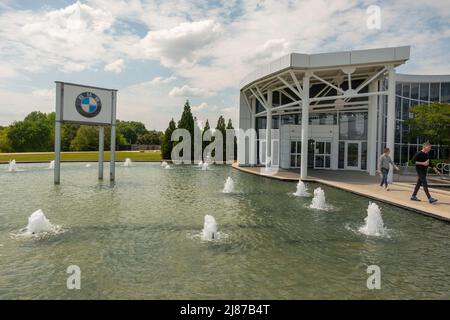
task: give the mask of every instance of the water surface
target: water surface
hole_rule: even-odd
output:
[[[327,211],[310,209],[311,198],[295,197],[296,184],[258,177],[223,166],[211,166],[207,172],[193,166],[174,166],[168,171],[156,163],[134,163],[132,167],[116,166],[116,184],[98,181],[96,163],[87,169],[83,163],[62,164],[61,186],[54,186],[52,171],[47,169],[48,164],[18,165],[24,172],[8,173],[6,165],[0,165],[0,299],[288,299],[307,299],[316,298],[335,299],[450,298],[450,225],[424,216],[378,202],[389,237],[368,237],[357,232],[364,221],[369,200],[337,189],[321,186],[332,209]],[[27,225],[28,215],[41,208],[50,221],[61,226],[64,232],[39,238],[15,237],[15,233]],[[221,237],[219,241],[202,241],[201,235],[205,214],[214,215]],[[81,269],[81,290],[67,290],[66,285],[68,265],[78,265]],[[381,268],[381,290],[367,290],[367,266],[374,264]],[[234,180],[235,193],[221,193],[228,175]],[[309,183],[309,192],[320,185]]]

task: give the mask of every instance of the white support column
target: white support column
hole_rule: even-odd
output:
[[[250,129],[252,130],[251,133],[249,144],[249,153],[250,151],[249,161],[252,166],[257,164],[257,145],[256,120],[256,98],[253,97],[250,102],[251,106],[251,125]]]
[[[384,115],[383,108],[385,96],[380,96],[379,100],[378,101],[378,134],[377,141],[378,139],[377,150],[377,157],[379,157],[380,156],[382,152],[381,147],[382,149],[383,131]],[[381,82],[380,85],[381,87]]]
[[[54,146],[55,144],[54,157],[55,162],[54,165],[54,184],[60,184],[60,171],[61,149],[61,132],[62,110],[63,92],[64,88],[62,83],[56,83],[56,98],[55,121],[55,135]]]
[[[99,180],[103,180],[103,175],[104,169],[103,171],[104,165],[104,128],[105,127],[101,126],[99,128],[99,147],[98,166],[98,178]]]
[[[301,171],[300,178],[304,180],[307,176],[308,164],[308,155],[309,123],[309,102],[310,80],[310,74],[306,73],[303,78],[303,94],[302,103],[301,140],[302,140],[301,145]]]
[[[271,146],[272,138],[271,140],[272,120],[272,90],[269,89],[267,95],[267,105],[266,128],[266,165],[265,163],[266,168],[268,168],[272,166],[272,157]]]
[[[113,112],[112,117],[111,132],[110,153],[110,181],[114,181],[115,179],[115,154],[116,132],[116,96],[117,98],[116,92],[112,92],[112,104]]]
[[[377,147],[376,143],[377,137],[377,106],[378,96],[369,96],[368,115],[368,126],[367,159],[368,163],[367,164],[367,168],[370,175],[374,176],[376,172],[376,155]],[[369,84],[369,92],[378,92],[378,81],[374,81]]]
[[[388,84],[388,92],[387,115],[387,119],[386,142],[386,147],[390,149],[390,155],[393,161],[395,161],[395,120],[396,122],[395,115],[395,101],[396,73],[395,68],[392,66],[389,67]],[[393,181],[393,170],[390,170],[388,177],[388,181],[391,182]]]

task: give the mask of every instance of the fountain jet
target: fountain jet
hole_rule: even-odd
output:
[[[9,162],[8,167],[8,171],[11,172],[17,172],[18,170],[16,163],[16,160],[14,159],[10,161]]]
[[[125,167],[131,167],[132,165],[132,160],[130,158],[126,158],[123,165]]]
[[[49,167],[48,168],[50,169],[54,169],[55,164],[55,160],[53,160],[49,163]]]
[[[49,232],[53,230],[54,227],[46,217],[41,209],[38,210],[32,213],[28,219],[28,224],[26,228],[27,232],[30,234],[37,234],[45,232]]]
[[[234,182],[232,178],[230,177],[228,177],[226,181],[224,186],[223,193],[232,193],[234,190]]]
[[[204,162],[201,167],[201,170],[205,171],[208,170],[209,165],[208,164],[207,162]]]
[[[365,224],[358,230],[363,234],[371,236],[383,236],[386,232],[382,218],[380,209],[376,203],[370,202],[369,201],[369,205],[367,209],[367,216],[365,219]]]
[[[213,216],[209,215],[205,215],[204,220],[204,227],[202,233],[202,239],[207,241],[211,241],[219,239],[218,238],[217,224],[215,219]]]
[[[310,206],[310,208],[321,210],[326,210],[327,208],[327,206],[325,200],[325,194],[322,188],[319,187],[314,190],[314,197]]]
[[[303,181],[299,180],[296,191],[296,192],[292,194],[299,197],[308,197],[310,195],[307,191],[307,187],[305,183]]]

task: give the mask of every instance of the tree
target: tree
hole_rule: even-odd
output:
[[[410,128],[410,135],[413,137],[421,137],[433,144],[450,145],[450,104],[434,102],[431,105],[423,104],[412,107],[410,110],[413,116],[411,119],[407,120]]]
[[[77,134],[80,127],[80,125],[78,124],[66,123],[61,126],[61,150],[64,151],[70,151],[71,149],[71,144],[72,142],[75,138]]]
[[[226,160],[226,126],[224,117],[221,115],[218,120],[216,127],[216,130],[220,131],[222,135],[223,139],[223,160]]]
[[[161,139],[163,135],[163,133],[158,131],[152,130],[142,134],[140,134],[137,139],[137,144],[144,145],[160,145],[161,143]]]
[[[237,155],[237,138],[235,135],[233,139],[234,140],[234,144],[233,148],[234,152],[234,158],[233,160],[238,160],[236,159]],[[227,125],[226,129],[229,130],[234,130],[231,119],[229,119]],[[227,160],[231,160],[232,159],[225,159]]]
[[[176,125],[173,119],[173,117],[169,123],[168,128],[166,129],[162,139],[161,146],[162,159],[169,160],[171,159],[171,154],[173,147],[173,142],[171,139],[172,134],[176,129]]]
[[[143,123],[135,121],[125,121],[117,120],[116,123],[116,127],[117,133],[122,135],[126,139],[126,143],[131,144],[136,144],[137,142],[138,136],[144,134],[148,132]]]
[[[81,125],[77,132],[76,137],[72,140],[70,148],[73,151],[94,151],[98,150],[99,144],[99,129],[95,126],[91,126]],[[104,145],[105,149],[109,149],[110,147],[111,132],[110,127],[106,127],[105,130]],[[119,144],[126,144],[126,140],[121,134],[116,132],[116,150]]]
[[[81,125],[77,132],[76,137],[72,140],[70,149],[74,151],[94,151],[98,150],[98,145],[99,141],[98,137],[99,133],[97,128],[92,126]],[[107,140],[105,138],[105,143]]]
[[[53,149],[54,141],[53,137],[54,131],[53,129],[54,125],[54,121],[52,122],[50,117],[47,114],[36,111],[26,116],[24,120],[14,122],[9,128],[7,132],[7,137],[10,142],[11,147],[14,151],[21,152],[46,151],[50,151]]]
[[[0,130],[0,152],[9,152],[13,151],[11,147],[11,144],[8,138],[8,129],[10,128],[1,127]]]
[[[194,130],[195,122],[192,114],[191,109],[189,102],[189,100],[186,100],[181,118],[178,123],[178,128],[185,129],[188,131],[191,137],[191,160],[194,160]]]
[[[205,125],[203,129],[202,136],[202,154],[203,156],[203,152],[208,144],[210,143],[206,141],[203,141],[203,139],[205,132],[211,129],[210,126],[209,121],[210,120],[206,119]]]

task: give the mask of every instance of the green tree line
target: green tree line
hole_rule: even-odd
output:
[[[54,150],[54,137],[55,113],[44,113],[37,111],[29,113],[22,121],[15,121],[10,126],[4,127],[0,127],[0,152],[41,152]],[[63,151],[93,151],[98,149],[98,127],[66,123],[61,127],[61,147]],[[116,125],[116,145],[138,144],[153,145],[160,145],[164,133],[154,130],[147,130],[143,123],[134,121],[125,121],[117,120]],[[105,126],[105,148],[109,148],[110,140],[110,128]]]
[[[196,119],[192,114],[190,105],[187,99],[181,117],[177,124],[175,122],[173,118],[170,121],[168,126],[163,135],[161,142],[161,151],[163,159],[167,160],[171,160],[171,155],[173,147],[178,143],[171,140],[172,133],[177,129],[185,129],[190,133],[191,139],[191,150],[192,160],[203,160],[201,159],[194,159],[194,132],[198,127]],[[222,133],[223,141],[223,160],[226,160],[226,152],[227,148],[233,148],[234,152],[234,157],[236,157],[237,152],[237,140],[235,136],[233,146],[227,146],[226,141],[226,129],[234,129],[231,119],[230,118],[226,124],[225,118],[220,114],[215,129],[218,130]],[[205,132],[211,128],[207,118],[201,133],[202,139]],[[211,142],[207,141],[202,141],[202,154],[206,146]],[[212,155],[214,157],[214,151]],[[214,141],[213,137],[212,141]]]

